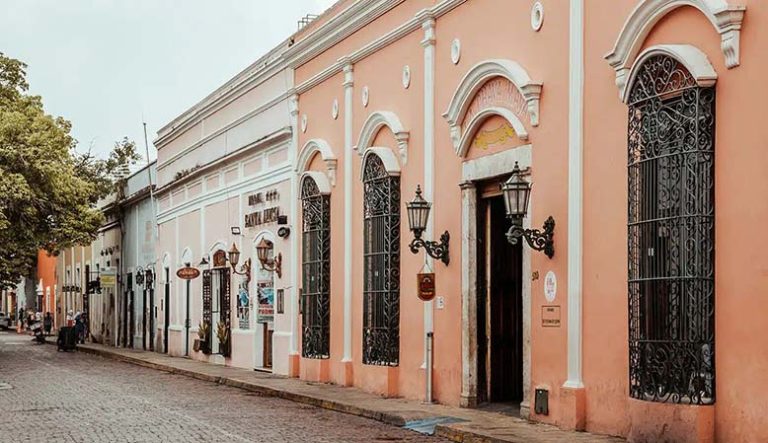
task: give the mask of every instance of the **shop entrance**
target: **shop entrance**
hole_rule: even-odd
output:
[[[505,235],[509,227],[503,198],[500,194],[498,181],[478,186],[477,229],[477,347],[478,351],[477,360],[478,367],[477,396],[478,403],[490,403],[507,405],[516,410],[523,399],[523,300],[522,293],[523,259],[521,243],[510,245]]]

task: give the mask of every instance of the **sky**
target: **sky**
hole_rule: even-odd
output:
[[[159,129],[213,91],[298,29],[297,20],[309,13],[317,14],[334,4],[333,0],[0,0],[0,52],[26,63],[30,92],[42,96],[46,112],[72,121],[72,135],[78,140],[80,152],[90,149],[99,156],[106,157],[115,142],[126,136],[135,141],[144,153],[143,120],[147,123],[150,157],[155,157],[152,141]]]

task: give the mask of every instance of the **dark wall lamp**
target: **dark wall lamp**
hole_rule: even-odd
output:
[[[258,258],[262,269],[275,272],[280,279],[282,276],[281,266],[282,262],[282,256],[280,252],[273,258],[269,257],[271,251],[273,251],[273,243],[263,237],[256,247]]]
[[[241,266],[238,272],[237,266],[239,262],[240,252],[237,248],[235,244],[233,243],[232,247],[228,253],[228,258],[231,266],[234,273],[240,275],[245,276],[247,281],[250,282],[251,276],[251,260],[249,257]]]
[[[409,246],[412,253],[418,253],[419,248],[423,247],[429,256],[435,259],[440,260],[447,266],[450,260],[449,255],[449,244],[450,236],[447,230],[442,234],[439,242],[423,240],[421,237],[426,228],[431,207],[431,203],[426,201],[422,196],[420,186],[417,184],[416,195],[414,199],[406,204],[407,211],[410,230],[414,233],[414,238]]]
[[[512,224],[506,235],[509,242],[515,245],[520,237],[524,238],[532,249],[543,252],[551,259],[554,255],[553,237],[555,225],[555,221],[552,216],[548,217],[543,226],[543,230],[533,229],[526,229],[522,227],[522,219],[526,216],[532,185],[523,178],[517,161],[513,169],[511,177],[500,186],[503,192],[507,215]]]

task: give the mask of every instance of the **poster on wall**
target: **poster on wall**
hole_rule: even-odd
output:
[[[271,282],[268,284],[260,284],[258,287],[258,323],[268,323],[273,321],[274,317],[274,289]]]
[[[250,323],[250,298],[248,290],[248,280],[244,278],[239,283],[237,300],[238,314],[238,323],[240,329],[249,329]]]

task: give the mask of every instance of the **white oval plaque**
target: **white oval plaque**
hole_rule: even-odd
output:
[[[544,284],[544,291],[547,302],[551,303],[555,300],[556,296],[557,288],[557,281],[555,273],[552,271],[548,271],[545,277]]]

